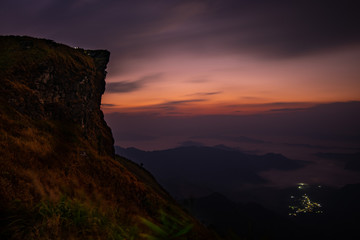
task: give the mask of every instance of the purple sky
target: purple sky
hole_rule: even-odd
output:
[[[108,69],[107,85],[102,107],[107,121],[113,130],[116,143],[126,147],[133,146],[149,150],[177,146],[186,143],[211,145],[221,143],[253,151],[276,151],[306,158],[315,151],[326,150],[351,152],[359,149],[360,128],[359,105],[360,97],[360,18],[356,1],[310,1],[204,0],[200,1],[174,0],[149,1],[145,0],[36,0],[1,0],[0,5],[0,35],[25,35],[50,39],[75,47],[90,49],[107,49],[112,53]],[[296,146],[297,150],[290,150]]]
[[[101,0],[40,0],[36,1],[18,0],[3,0],[0,4],[0,35],[26,35],[52,39],[72,46],[92,49],[103,48],[110,50],[111,60],[108,67],[107,90],[103,98],[103,110],[107,113],[111,112],[130,113],[156,113],[164,115],[235,114],[255,113],[278,108],[277,102],[287,102],[286,108],[304,108],[319,103],[360,100],[360,70],[358,66],[360,59],[360,21],[355,1],[250,1],[228,0],[177,1],[173,0],[152,1],[138,0],[127,1]]]
[[[227,116],[272,113],[280,118],[265,127],[249,126],[241,131],[231,123],[222,135],[230,131],[242,135],[256,135],[262,129],[267,132],[285,124],[280,122],[284,112],[294,113],[319,104],[360,100],[360,23],[355,1],[258,1],[220,0],[186,1],[164,0],[160,1],[64,0],[2,0],[0,4],[0,35],[28,35],[36,37],[47,38],[73,46],[94,49],[107,49],[111,51],[111,59],[109,63],[106,92],[103,98],[103,110],[113,119],[116,115],[122,123],[110,121],[118,144],[125,143],[128,139],[146,135],[146,130],[138,133],[137,129],[146,128],[158,116],[162,125],[167,126],[176,121],[176,127],[196,125],[197,118],[206,123],[207,131]],[[134,119],[140,119],[136,127],[117,130]],[[283,130],[290,136],[293,130]],[[154,133],[144,139],[154,138]],[[158,130],[159,135],[164,131]]]

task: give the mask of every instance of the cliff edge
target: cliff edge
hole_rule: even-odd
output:
[[[1,36],[0,41],[0,227],[0,239],[147,239],[151,237],[159,239],[214,239],[214,235],[184,211],[179,206],[148,172],[131,161],[115,156],[111,131],[104,120],[100,106],[105,87],[106,66],[109,60],[110,53],[105,50],[93,51],[70,47],[48,40],[14,36]]]
[[[49,40],[37,40],[27,37],[10,37],[1,37],[0,44],[0,72],[1,76],[0,95],[0,101],[3,108],[10,107],[19,114],[34,120],[46,120],[61,121],[80,125],[82,135],[98,147],[99,153],[114,156],[113,140],[110,128],[106,124],[100,109],[101,97],[105,90],[106,66],[109,60],[110,53],[105,50],[92,51],[72,48]]]

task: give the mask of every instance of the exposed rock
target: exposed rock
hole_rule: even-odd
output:
[[[5,100],[5,104],[9,104],[22,114],[28,115],[33,119],[47,119],[67,121],[77,124],[81,124],[84,137],[97,141],[99,153],[104,153],[114,156],[113,139],[110,129],[104,120],[102,111],[100,109],[101,97],[105,90],[106,67],[109,60],[110,53],[105,50],[97,50],[93,51],[73,48],[47,40],[34,39],[27,37],[9,37],[0,37],[0,50],[2,55],[1,60],[9,63],[1,69],[3,78],[0,87],[1,98]],[[17,38],[18,45],[14,45],[13,38]]]
[[[179,219],[194,226],[188,234],[188,239],[208,240],[215,239],[214,235],[206,229],[185,212],[156,181],[151,174],[132,162],[114,155],[113,138],[110,129],[104,120],[100,107],[101,97],[105,89],[106,66],[109,60],[109,52],[105,50],[92,51],[70,47],[47,40],[24,37],[0,37],[0,217],[0,239],[139,239],[139,234],[152,232],[140,221],[141,217],[159,224],[163,218],[159,215],[162,210],[173,219]],[[77,221],[80,213],[82,221]]]

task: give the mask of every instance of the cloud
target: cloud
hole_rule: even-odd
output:
[[[160,105],[174,105],[185,104],[197,102],[202,102],[207,100],[203,99],[188,99],[186,100],[180,100],[170,101],[159,104]]]
[[[268,100],[262,97],[248,96],[242,96],[244,97],[240,97],[243,99],[250,100],[264,100],[262,101],[266,100]]]
[[[150,82],[155,81],[160,79],[162,75],[162,73],[157,73],[150,75],[144,76],[136,80],[132,81],[131,81],[111,82],[106,84],[106,92],[109,93],[127,93],[136,91],[142,88],[147,84]]]
[[[149,108],[161,109],[163,110],[170,111],[167,113],[173,112],[179,110],[177,109],[183,105],[188,105],[192,103],[204,102],[207,99],[188,99],[186,100],[182,100],[170,101],[162,103],[149,106]]]
[[[305,110],[310,107],[312,107],[317,104],[310,102],[271,102],[267,103],[258,103],[250,104],[246,103],[242,104],[230,104],[225,106],[225,107],[234,108],[262,108],[266,107],[267,108],[272,107],[274,108],[269,111],[281,111],[281,109],[285,111],[290,110],[296,109],[299,110]],[[278,107],[284,107],[280,109],[275,108]]]
[[[192,94],[187,95],[189,96],[208,96],[220,94],[223,92],[219,91],[216,91],[214,92],[200,92]]]
[[[299,111],[303,111],[309,109],[307,108],[282,108],[280,109],[271,109],[268,111],[275,112],[288,112]]]
[[[220,142],[232,141],[231,142],[262,144],[270,142],[284,144],[294,144],[305,143],[309,145],[325,146],[329,143],[329,147],[340,146],[358,146],[360,127],[358,123],[360,122],[360,114],[358,110],[360,106],[360,102],[341,103],[323,104],[310,108],[306,111],[282,112],[275,114],[239,115],[175,116],[171,116],[151,115],[147,112],[165,111],[158,106],[154,106],[143,113],[122,115],[117,113],[105,114],[106,120],[114,131],[115,138],[117,129],[125,129],[136,134],[147,134],[151,136],[157,136],[165,142],[169,143],[169,137],[173,137],[176,144],[182,141],[189,139],[197,140],[200,139],[205,145],[210,140],[216,140],[217,137]],[[191,104],[179,102],[168,102],[169,106],[175,108],[184,104]],[[295,140],[292,142],[287,138]],[[121,138],[121,134],[117,137]]]
[[[110,93],[123,93],[132,92],[137,90],[141,88],[144,85],[140,82],[134,82],[124,81],[122,82],[118,82],[108,83],[106,89],[107,92]]]
[[[235,0],[223,1],[204,1],[205,8],[194,15],[189,15],[186,19],[173,17],[174,13],[178,13],[178,9],[183,5],[189,6],[187,0],[180,3],[169,2],[169,4],[159,4],[158,12],[153,12],[145,17],[150,17],[150,21],[137,25],[138,30],[147,32],[142,39],[141,46],[139,39],[129,44],[139,48],[127,48],[132,51],[137,49],[137,53],[155,55],[163,52],[176,51],[205,54],[234,53],[241,54],[245,53],[262,57],[280,58],[291,57],[308,54],[351,44],[359,44],[360,39],[358,15],[355,1],[347,1],[342,3],[325,1],[284,1],[280,0],[274,1],[239,1]],[[157,18],[151,14],[159,14]],[[165,12],[159,12],[164,9],[168,10]]]
[[[269,103],[266,103],[262,105],[275,106],[287,106],[300,105],[309,104],[309,102],[273,102]]]
[[[101,106],[104,107],[114,107],[118,105],[114,104],[108,104],[102,103]]]
[[[201,83],[209,82],[210,81],[206,78],[208,77],[203,77],[199,78],[195,78],[188,81],[187,82],[198,84]]]
[[[276,0],[272,1],[263,0],[249,1],[227,0],[207,0],[195,2],[191,0],[177,1],[160,0],[155,4],[150,1],[143,0],[137,1],[115,1],[111,0],[74,2],[69,0],[39,1],[35,3],[23,0],[17,1],[5,0],[0,2],[0,24],[1,34],[30,35],[49,38],[72,45],[91,48],[107,48],[112,52],[113,62],[120,63],[130,58],[143,58],[171,52],[183,52],[219,55],[224,53],[239,54],[247,53],[255,56],[277,58],[292,57],[345,46],[360,44],[359,17],[356,0],[340,1],[311,0],[297,1]],[[124,89],[134,89],[129,84]]]
[[[139,114],[141,116],[142,114],[146,114],[146,116],[152,116],[150,115],[157,116],[158,114],[177,115],[183,115],[187,114],[183,111],[183,107],[187,107],[190,106],[191,108],[191,104],[196,103],[207,101],[206,99],[184,99],[186,100],[181,100],[165,101],[160,103],[136,107],[131,108],[131,110],[135,110],[135,114]]]
[[[261,140],[239,135],[237,136],[216,135],[215,135],[212,135],[208,136],[196,136],[192,138],[197,139],[213,139],[224,140],[229,141],[242,143],[242,142],[246,143],[261,144],[268,143],[272,143],[270,142]]]
[[[285,1],[281,0],[273,1],[239,1],[234,0],[230,1],[217,1],[211,8],[210,12],[203,20],[207,19],[207,23],[203,31],[199,33],[199,40],[210,39],[202,43],[205,45],[216,45],[221,48],[231,50],[238,52],[249,52],[269,57],[291,57],[299,55],[304,55],[323,50],[360,42],[359,23],[359,17],[356,10],[356,1],[348,1],[344,2],[332,1]]]

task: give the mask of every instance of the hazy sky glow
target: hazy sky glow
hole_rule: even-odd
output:
[[[70,0],[0,0],[0,35],[25,35],[49,39],[75,47],[87,49],[108,49],[111,53],[106,82],[106,91],[102,99],[102,108],[107,122],[112,130],[116,145],[150,150],[163,149],[189,145],[199,145],[212,146],[220,144],[257,154],[272,152],[282,153],[291,158],[312,161],[310,165],[296,172],[263,172],[264,176],[273,184],[280,186],[303,182],[340,185],[359,181],[359,173],[344,169],[344,162],[320,159],[314,154],[322,151],[349,153],[360,152],[360,18],[357,0],[304,0],[298,1],[278,0]]]
[[[220,113],[225,114],[244,113],[267,110],[277,108],[276,104],[270,103],[287,102],[287,108],[306,107],[313,103],[358,100],[360,91],[359,70],[357,64],[360,60],[360,48],[358,49],[346,49],[329,53],[306,56],[290,59],[259,59],[234,55],[214,56],[209,57],[186,55],[180,53],[176,56],[160,57],[148,62],[136,62],[138,70],[126,73],[122,76],[109,76],[109,82],[107,94],[103,98],[104,103],[114,104],[115,106],[103,108],[106,112],[115,111],[125,112],[142,111],[158,112],[164,114],[213,114]]]
[[[360,61],[360,31],[359,20],[354,1],[271,1],[206,0],[192,1],[165,0],[161,1],[63,0],[46,0],[31,2],[24,0],[5,0],[0,2],[0,30],[2,35],[28,35],[52,39],[73,46],[88,48],[104,48],[111,51],[111,59],[108,69],[107,90],[103,98],[103,109],[105,113],[116,112],[144,112],[165,115],[236,114],[266,111],[279,107],[279,102],[283,103],[282,108],[303,108],[319,103],[356,100],[360,100],[360,69],[357,65]]]

